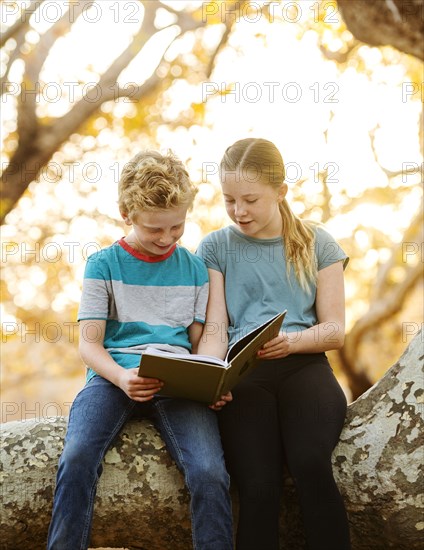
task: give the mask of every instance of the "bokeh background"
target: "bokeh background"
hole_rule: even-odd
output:
[[[1,317],[2,339],[2,422],[68,414],[71,401],[84,383],[85,369],[78,355],[78,332],[76,318],[85,261],[91,253],[118,240],[126,231],[117,208],[117,184],[121,168],[140,148],[171,149],[183,160],[199,190],[181,242],[193,251],[204,234],[229,223],[220,195],[217,166],[225,148],[237,139],[250,136],[269,138],[280,148],[286,164],[290,204],[299,216],[323,222],[351,257],[346,273],[347,338],[344,349],[329,356],[350,402],[378,380],[400,355],[422,325],[423,295],[422,159],[423,151],[423,66],[421,57],[387,46],[372,46],[354,37],[343,20],[340,1],[210,2],[188,1],[40,1],[1,2],[1,24],[2,198]],[[399,11],[399,1],[381,0],[369,4],[406,28],[412,13]]]

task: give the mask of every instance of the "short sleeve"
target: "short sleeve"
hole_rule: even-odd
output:
[[[315,244],[315,249],[317,261],[317,267],[318,271],[327,267],[339,261],[343,261],[343,269],[345,269],[349,260],[348,256],[337,242],[326,230],[321,227],[317,227],[315,230],[316,237]]]
[[[196,251],[196,255],[203,259],[205,263],[207,268],[213,269],[222,273],[224,271],[219,261],[219,257],[218,242],[214,239],[213,234],[209,234],[201,242],[197,250]]]
[[[105,274],[105,267],[101,252],[92,255],[88,260],[85,269],[82,293],[80,305],[78,313],[78,321],[91,319],[106,320],[109,318],[109,314],[110,278],[107,278]]]
[[[195,297],[194,310],[194,320],[198,322],[205,323],[206,313],[209,291],[209,282],[207,269],[205,264],[200,257],[196,257],[196,273]]]

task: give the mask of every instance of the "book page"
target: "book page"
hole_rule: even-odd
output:
[[[181,359],[196,362],[204,362],[219,365],[226,368],[228,367],[228,363],[225,361],[213,356],[197,354],[193,354],[187,353],[187,354],[168,352],[160,350],[156,348],[151,347],[147,347],[142,354],[146,354],[165,357],[173,359]]]
[[[276,319],[280,314],[278,314],[273,317],[258,327],[252,330],[232,345],[227,352],[226,360],[229,364],[232,359],[250,343],[256,336]],[[283,318],[284,318],[286,311],[283,311]],[[269,337],[272,338],[272,336]]]

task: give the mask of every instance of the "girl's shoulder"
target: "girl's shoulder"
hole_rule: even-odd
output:
[[[313,231],[315,236],[315,240],[318,242],[322,242],[335,241],[335,239],[326,227],[326,226],[319,222],[309,222],[309,226],[312,230]]]
[[[212,268],[219,271],[223,271],[225,267],[225,261],[227,257],[226,251],[230,249],[232,240],[230,227],[227,227],[211,232],[202,239],[196,251],[196,255],[200,256],[206,264],[207,268]]]
[[[230,226],[226,226],[226,227],[216,230],[213,231],[209,233],[204,237],[203,238],[201,242],[221,242],[224,240],[226,240],[231,236],[232,232]]]
[[[202,255],[202,251],[207,250],[218,247],[222,245],[230,242],[233,238],[233,233],[229,226],[213,231],[202,238],[201,242],[199,244],[196,254]]]
[[[342,261],[345,268],[349,259],[345,252],[337,241],[324,225],[317,223],[311,223],[310,226],[315,235],[315,251],[318,262],[318,269],[321,269],[338,261]]]

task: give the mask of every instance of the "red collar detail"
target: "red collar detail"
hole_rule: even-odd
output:
[[[162,255],[149,256],[141,253],[132,247],[126,242],[124,236],[117,242],[121,247],[134,257],[145,262],[154,263],[163,261],[171,256],[177,247],[176,243],[166,254]]]

